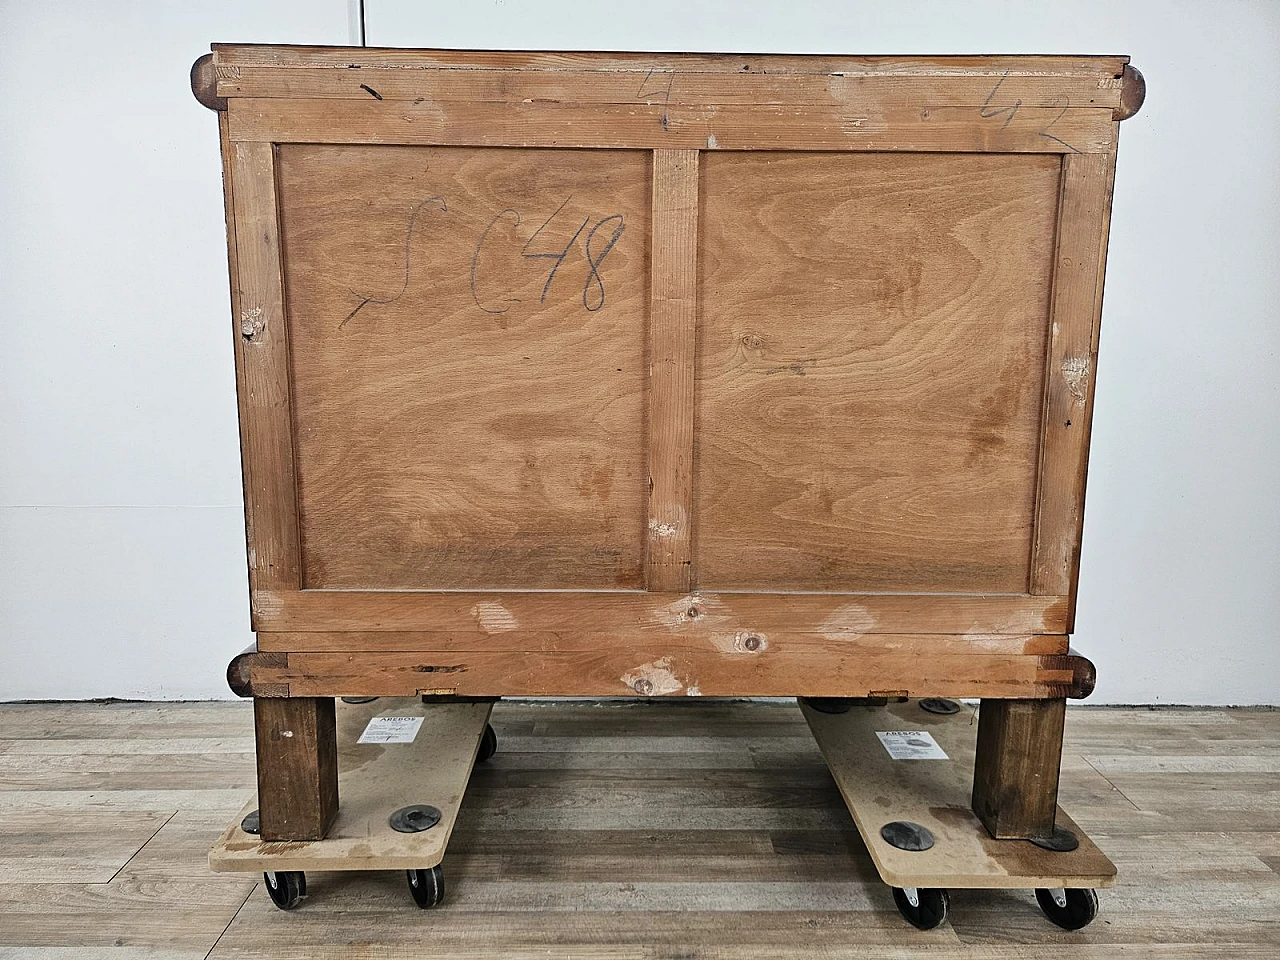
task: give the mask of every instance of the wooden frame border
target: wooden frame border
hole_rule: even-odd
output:
[[[687,591],[690,585],[695,399],[694,395],[697,310],[697,239],[699,196],[699,151],[662,149],[653,151],[650,273],[648,431],[649,484],[646,556],[646,585],[650,591]]]
[[[1086,697],[1093,690],[1094,665],[1072,651],[1060,654],[975,653],[963,648],[964,639],[950,635],[921,636],[900,651],[791,638],[738,651],[725,651],[709,645],[661,643],[646,647],[558,651],[458,650],[259,652],[251,648],[233,660],[228,669],[229,686],[240,696],[269,697],[382,696],[783,696],[884,697],[931,696],[1037,699]],[[1054,638],[1021,638],[1042,641]]]
[[[959,633],[964,634],[1065,633],[1067,597],[886,594],[689,593],[632,592],[306,591],[255,592],[254,606],[258,631],[296,633],[320,631],[423,632],[485,636],[515,631],[592,632],[618,635],[642,632],[675,635],[724,630],[809,632],[823,634]]]
[[[1116,155],[1114,151],[1106,155],[1066,156],[1063,161],[1046,372],[1029,592],[1034,595],[1061,595],[1071,598],[1066,631],[1072,631],[1083,519],[1088,446],[1091,424],[1102,291]]]
[[[293,439],[287,316],[284,301],[275,173],[275,149],[271,144],[235,142],[229,138],[229,122],[222,125],[228,207],[234,211],[234,234],[228,234],[232,275],[236,370],[240,404],[240,420],[250,588],[253,595],[262,590],[300,590],[301,566]]]

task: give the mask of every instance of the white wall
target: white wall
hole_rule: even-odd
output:
[[[225,662],[249,640],[225,265],[214,119],[190,98],[185,71],[210,40],[346,43],[349,5],[338,0],[261,4],[240,0],[206,9],[166,4],[27,3],[0,6],[0,296],[4,336],[0,366],[0,698],[225,697]],[[422,4],[406,0],[366,0],[369,44],[461,47],[885,53],[1008,52],[1129,53],[1149,80],[1144,111],[1122,125],[1088,499],[1077,645],[1099,665],[1098,702],[1253,703],[1280,701],[1280,6],[1273,2],[1169,3],[1121,0],[1024,6],[998,2],[846,3],[649,2],[625,7],[596,2]]]
[[[216,40],[349,43],[347,0],[203,3],[0,0],[0,412],[0,699],[108,697],[172,698],[229,697],[223,674],[229,658],[250,642],[226,255],[216,116],[192,99],[189,66]]]

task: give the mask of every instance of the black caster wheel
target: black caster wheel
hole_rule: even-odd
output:
[[[438,865],[428,869],[413,869],[407,871],[409,890],[417,906],[424,909],[437,905],[443,901],[445,892],[442,866]]]
[[[893,888],[892,892],[895,903],[899,911],[906,920],[918,929],[928,930],[938,927],[946,918],[949,906],[949,897],[946,889],[928,888]]]
[[[1056,925],[1065,930],[1078,930],[1090,924],[1096,917],[1098,910],[1098,898],[1095,890],[1086,888],[1064,889],[1042,889],[1034,891],[1037,901],[1045,916]]]
[[[306,895],[306,885],[305,874],[300,871],[290,871],[286,872],[264,872],[264,880],[267,892],[274,904],[282,910],[290,910],[297,906]]]
[[[852,708],[854,701],[850,698],[813,697],[811,698],[799,698],[801,703],[820,713],[836,715],[848,713]]]
[[[496,754],[498,745],[496,734],[491,725],[487,724],[480,744],[477,756],[477,762],[485,762],[491,758]]]

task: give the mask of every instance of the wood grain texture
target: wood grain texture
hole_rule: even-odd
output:
[[[542,69],[527,67],[426,65],[412,68],[364,64],[360,68],[306,67],[286,68],[251,64],[223,68],[215,93],[223,98],[337,99],[424,102],[508,103],[535,102],[624,105],[649,109],[656,120],[671,102],[688,106],[753,105],[841,106],[855,109],[870,104],[898,107],[976,107],[994,110],[1018,102],[1025,108],[1060,109],[1069,101],[1079,107],[1121,109],[1123,85],[1097,76],[970,73],[840,72],[744,72],[736,61],[733,69],[700,70],[657,55],[651,66],[641,62],[619,69],[592,69],[585,64],[578,68]]]
[[[708,155],[704,159],[698,382],[699,457],[696,490],[695,570],[703,589],[897,590],[1023,592],[1027,584],[1059,164],[1052,158]]]
[[[815,647],[833,651],[878,653],[916,653],[923,655],[939,651],[939,643],[948,654],[1066,655],[1068,638],[1062,635],[1004,633],[952,635],[920,634],[877,634],[835,630],[824,633],[804,633],[787,629],[768,632],[711,627],[681,632],[673,636],[668,648],[741,653],[752,653],[751,646],[784,644],[789,648]],[[261,634],[273,649],[296,652],[377,652],[429,650],[460,653],[475,651],[588,652],[604,647],[653,644],[659,636],[653,631],[636,630],[624,632],[586,629],[575,631],[504,631],[487,634],[431,632],[350,631]],[[287,654],[263,654],[245,658],[255,669]],[[753,636],[758,642],[752,645],[746,641]],[[283,667],[287,659],[275,663]]]
[[[250,663],[247,668],[251,692],[285,697],[454,695],[465,696],[611,696],[790,696],[801,690],[807,696],[847,697],[929,695],[956,697],[1058,698],[1075,695],[1076,674],[1067,656],[992,653],[943,635],[900,644],[897,638],[864,638],[857,643],[749,635],[722,638],[720,644],[628,644],[624,647],[549,651],[469,650],[290,652],[283,666],[275,659]],[[928,656],[916,651],[922,647],[932,649]]]
[[[1064,160],[1058,237],[1055,255],[1051,337],[1047,354],[1035,540],[1029,591],[1075,596],[1083,522],[1085,483],[1097,357],[1097,344],[1115,162],[1115,154],[1090,158],[1072,157]]]
[[[652,591],[687,591],[690,584],[694,434],[694,376],[697,311],[697,283],[698,151],[657,150],[653,158],[650,327],[648,353],[649,389],[648,417],[649,469],[646,587]]]
[[[29,835],[68,857],[38,882],[10,874],[0,886],[0,958],[21,960],[295,957],[447,957],[522,960],[536,953],[579,960],[696,955],[741,960],[903,957],[932,954],[982,960],[1099,960],[1104,957],[1273,960],[1280,942],[1280,874],[1267,864],[1280,856],[1279,775],[1231,769],[1231,763],[1257,767],[1280,756],[1280,711],[1071,708],[1067,720],[1060,803],[1118,866],[1120,885],[1100,892],[1101,915],[1087,930],[1069,934],[1047,924],[1028,890],[952,891],[951,919],[935,932],[917,932],[899,917],[799,711],[791,704],[680,701],[597,704],[501,702],[493,711],[500,752],[474,772],[444,863],[449,896],[439,908],[419,912],[409,899],[403,873],[309,874],[308,898],[294,915],[277,911],[253,876],[209,873],[206,853],[252,791],[243,781],[252,742],[251,710],[244,704],[0,704],[0,757],[36,757],[35,750],[68,749],[67,759],[104,764],[96,810],[49,811],[27,794],[63,792],[69,769],[48,766],[41,792],[6,786],[0,849],[24,858]],[[116,791],[109,764],[137,761],[146,746],[159,782],[228,738],[251,746],[219,755],[225,780],[204,782],[168,807],[133,808],[135,770],[122,771],[123,791]],[[77,875],[74,851],[125,857],[151,821],[164,825],[107,883]],[[51,740],[63,726],[74,736]]]
[[[261,836],[264,841],[308,841],[324,839],[339,810],[335,705],[333,698],[298,696],[290,698],[254,698],[254,712]]]
[[[228,202],[234,213],[234,241],[229,235],[245,504],[250,590],[296,590],[301,582],[292,434],[289,330],[284,307],[274,149],[270,144],[232,144],[222,126]]]
[[[356,631],[416,631],[489,636],[520,631],[573,633],[594,630],[630,635],[640,632],[664,636],[704,635],[716,631],[780,630],[839,635],[866,633],[1061,634],[1065,618],[1066,598],[1019,596],[764,593],[750,594],[694,592],[684,596],[594,592],[473,592],[311,591],[256,594],[261,650],[282,649],[271,640],[271,632]]]
[[[529,102],[382,101],[371,97],[365,101],[330,99],[231,98],[227,103],[231,134],[234,141],[291,143],[396,144],[618,149],[835,150],[874,151],[1088,154],[1109,152],[1115,143],[1112,109],[1039,107],[1004,105],[1004,117],[993,116],[993,105],[941,106],[922,110],[917,106],[869,105],[855,112],[848,108],[815,106],[799,111],[794,106],[733,104],[697,106],[671,104],[661,110],[630,105]]]
[[[314,588],[617,588],[643,585],[643,362],[649,222],[648,157],[644,154],[299,146],[280,149],[290,319],[296,339],[292,372],[305,585]]]
[[[972,788],[972,810],[993,837],[1000,839],[1045,838],[1054,833],[1066,700],[1006,700],[984,699],[980,708]]]
[[[342,70],[371,68],[415,70],[429,68],[632,71],[673,70],[696,73],[877,76],[959,76],[1079,78],[1110,81],[1116,89],[1128,56],[998,55],[890,56],[878,55],[809,55],[548,51],[425,49],[216,43],[211,45],[216,65],[228,71],[247,66],[269,66],[282,69],[321,68]]]

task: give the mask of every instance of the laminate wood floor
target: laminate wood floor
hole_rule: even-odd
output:
[[[493,712],[500,753],[474,774],[444,866],[449,895],[443,906],[422,912],[411,904],[402,874],[310,874],[305,904],[289,914],[272,907],[257,876],[209,873],[207,849],[254,789],[251,709],[247,703],[0,705],[0,959],[327,957],[630,958],[1065,958],[1280,958],[1280,711],[1076,709],[1069,711],[1061,803],[1119,866],[1119,887],[1100,892],[1101,912],[1092,927],[1070,934],[1048,924],[1029,891],[953,891],[950,921],[929,933],[906,926],[880,881],[794,703],[710,703],[501,703]]]

